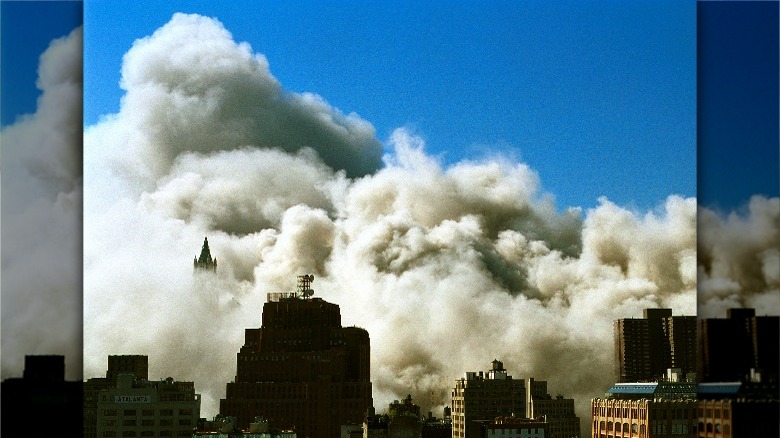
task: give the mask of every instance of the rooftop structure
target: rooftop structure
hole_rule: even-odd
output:
[[[617,383],[608,390],[603,399],[593,399],[591,403],[592,415],[592,437],[622,436],[651,438],[660,437],[697,437],[696,410],[696,384],[691,382],[668,382],[647,382]]]
[[[372,405],[370,374],[370,344],[368,331],[355,327],[342,327],[339,306],[313,297],[312,283],[314,276],[298,276],[298,291],[270,296],[263,308],[261,327],[245,330],[245,341],[237,356],[237,371],[235,380],[227,384],[225,399],[220,400],[220,415],[237,417],[239,428],[245,428],[255,416],[267,418],[271,427],[281,429],[294,429],[299,435],[313,438],[338,436],[341,425],[362,423],[367,409]]]

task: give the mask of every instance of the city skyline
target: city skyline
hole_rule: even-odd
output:
[[[551,381],[551,390],[577,399],[577,412],[587,412],[587,400],[612,382],[610,376],[596,370],[612,367],[612,320],[660,305],[691,316],[696,313],[695,198],[676,196],[672,189],[642,208],[613,201],[620,191],[591,191],[590,202],[573,208],[557,203],[547,185],[562,180],[539,170],[513,152],[446,156],[428,144],[444,141],[424,134],[427,127],[412,119],[395,126],[377,126],[361,109],[334,103],[321,89],[296,89],[276,74],[272,48],[251,40],[228,9],[215,16],[148,10],[155,23],[135,26],[120,50],[99,51],[105,39],[85,40],[85,114],[109,98],[115,111],[85,129],[85,376],[97,372],[106,354],[149,354],[179,378],[199,382],[205,416],[213,416],[234,371],[200,357],[234,357],[243,329],[257,326],[266,293],[293,289],[291,277],[314,273],[316,295],[341,306],[344,324],[363,327],[371,334],[373,398],[378,407],[411,393],[423,410],[439,411],[448,401],[449,388],[462,371],[479,367],[486,358],[502,357],[513,374]],[[684,112],[668,128],[689,133],[687,146],[666,144],[693,173],[694,125],[693,65],[681,48],[675,79],[691,78],[679,93],[668,90],[657,98]],[[206,236],[219,265],[215,276],[194,275],[189,264]],[[119,71],[102,63],[122,59],[120,101],[89,80],[98,72]],[[534,79],[544,84],[543,63],[577,49],[540,44]],[[119,25],[96,5],[86,5],[85,22],[99,37],[101,26]],[[580,170],[617,179],[621,171],[594,161]],[[616,103],[604,120],[617,129],[630,125]],[[633,185],[657,189],[654,177],[637,175]],[[659,148],[632,154],[632,160],[664,156]],[[356,79],[380,90],[384,75]],[[637,91],[627,76],[622,88],[614,77],[617,94]],[[601,152],[624,164],[627,151],[615,152],[606,147]],[[598,11],[583,6],[577,16],[601,20]],[[661,66],[666,52],[639,62]],[[563,168],[569,165],[564,154],[546,160]],[[694,9],[672,10],[668,14],[679,13],[680,26]],[[688,45],[693,48],[693,18],[690,14]],[[527,14],[541,14],[538,4],[529,4]],[[491,130],[490,112],[485,112],[484,128]],[[536,38],[553,38],[535,27]],[[548,103],[565,106],[566,96]],[[690,160],[679,156],[680,149],[691,153]],[[636,14],[640,12],[620,9],[615,14]],[[659,66],[654,74],[671,74]],[[593,92],[585,83],[579,92]],[[643,121],[627,129],[642,129]]]
[[[272,57],[273,50],[251,41],[252,53],[265,53],[271,70],[298,121],[309,123],[312,107],[336,126],[352,127],[352,135],[384,156],[379,169],[361,178],[339,176],[337,164],[321,163],[311,151],[263,152],[249,148],[240,153],[200,149],[214,160],[203,160],[185,146],[174,159],[172,171],[123,160],[101,150],[100,159],[85,157],[101,187],[93,195],[85,225],[101,225],[89,231],[85,278],[105,288],[85,292],[85,317],[94,317],[96,307],[118,320],[139,309],[163,339],[167,334],[185,342],[161,341],[136,322],[120,329],[99,318],[85,323],[84,353],[99,360],[100,346],[85,337],[100,326],[120,349],[163,348],[192,355],[209,354],[208,345],[198,345],[197,330],[215,329],[205,341],[221,342],[259,321],[257,307],[266,292],[291,289],[286,277],[298,267],[318,274],[317,292],[337,303],[348,300],[356,324],[373,325],[393,347],[414,335],[406,326],[429,309],[444,312],[417,328],[434,341],[445,342],[446,316],[485,316],[495,329],[505,325],[513,335],[539,331],[533,324],[516,324],[497,313],[497,307],[529,313],[558,330],[575,330],[578,322],[595,316],[575,305],[622,302],[623,310],[635,312],[645,303],[671,299],[665,292],[676,282],[656,276],[669,247],[650,254],[642,252],[681,238],[691,246],[690,221],[698,215],[691,199],[662,198],[631,204],[609,194],[600,202],[597,194],[581,204],[562,200],[554,172],[543,171],[524,150],[488,135],[484,143],[500,145],[483,148],[469,135],[462,136],[469,146],[446,152],[441,145],[453,142],[451,137],[439,137],[420,114],[388,124],[328,88],[295,79],[293,65]],[[776,314],[778,298],[773,298],[772,243],[777,241],[777,197],[740,205],[739,214],[699,209],[698,216],[712,231],[699,232],[700,251],[717,261],[715,274],[707,276],[698,298],[707,316],[716,316],[729,306],[749,304]],[[406,394],[403,383],[419,385],[414,399],[428,403],[440,397],[427,391],[457,366],[436,360],[434,349],[412,341],[409,351],[423,359],[418,363],[392,362],[386,353],[379,368],[384,397]],[[3,122],[3,224],[21,223],[31,212],[15,215],[7,208],[9,183],[20,185],[24,180],[9,177],[9,147],[27,141],[17,133],[43,119],[41,100],[32,123]],[[3,226],[4,340],[15,332],[5,314],[19,308],[8,304],[7,263],[27,263],[36,253],[16,245]],[[220,261],[220,274],[212,280],[194,281],[186,268],[207,235]],[[19,346],[48,347],[27,336],[18,336],[13,349],[3,346],[3,375],[13,375],[21,361]],[[57,206],[75,227],[80,205],[80,185],[68,185]],[[498,341],[497,349],[518,351],[538,344],[574,341],[563,336],[513,342],[509,333]],[[678,251],[680,280],[688,289],[687,307],[696,284],[689,251]],[[229,177],[235,169],[250,169],[260,158],[268,165],[242,186]],[[739,259],[757,254],[765,258],[760,270],[742,270]],[[543,356],[519,366],[513,373],[528,376],[545,364]],[[170,304],[192,311],[195,329],[176,327],[188,323],[187,315],[166,314]],[[253,206],[243,198],[267,183],[271,193]],[[85,115],[85,124],[94,139],[109,139]],[[60,233],[47,244],[72,251]],[[565,287],[550,273],[557,269],[575,284]],[[72,135],[63,141],[65,156],[74,156]],[[59,296],[69,298],[80,307],[81,294],[74,290]],[[147,140],[130,132],[126,138],[134,147]],[[243,320],[230,327],[210,327],[226,323],[241,312]],[[284,175],[304,184],[284,186],[290,179],[274,181],[273,175]],[[117,78],[107,100],[119,103]],[[50,341],[65,340],[73,330],[60,330]],[[332,144],[350,145],[353,139],[329,138]],[[458,297],[474,309],[454,309]],[[389,205],[375,202],[397,190]],[[204,319],[215,304],[219,308],[211,322]],[[511,152],[496,160],[494,152],[505,147]],[[243,38],[223,21],[236,43]],[[463,369],[482,368],[474,357]],[[488,327],[477,330],[488,339],[495,336]],[[218,212],[224,207],[236,215],[233,219]],[[183,369],[175,362],[166,362],[165,369]],[[372,213],[383,219],[372,225],[368,219]],[[154,25],[161,26],[173,16],[171,12]],[[400,326],[398,338],[385,333]],[[572,380],[560,392],[571,394]],[[289,194],[303,186],[300,198]],[[463,337],[469,346],[479,338]],[[150,35],[156,27],[131,38]],[[190,373],[209,374],[203,367]],[[194,195],[187,187],[205,190]],[[661,298],[652,293],[660,284]],[[152,101],[140,99],[141,109]],[[365,255],[370,263],[356,263]],[[360,116],[342,116],[356,110]],[[504,203],[518,196],[521,202]]]

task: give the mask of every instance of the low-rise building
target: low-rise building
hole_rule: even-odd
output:
[[[480,438],[549,438],[548,429],[548,424],[543,418],[537,419],[524,419],[512,417],[500,417],[490,421],[480,422]]]
[[[778,398],[778,383],[742,382],[724,382],[722,383],[703,383],[698,385],[697,428],[699,438],[780,437],[780,424],[777,418],[780,406]]]
[[[533,379],[514,379],[508,375],[501,361],[493,360],[491,369],[487,372],[467,372],[463,378],[458,380],[452,392],[452,438],[470,438],[480,436],[481,420],[493,421],[496,417],[512,417],[522,419],[530,419],[545,415],[548,424],[547,436],[554,438],[580,437],[579,419],[574,413],[574,400],[561,397],[553,398],[547,391],[547,382]]]
[[[592,412],[592,438],[645,438],[668,437],[696,437],[696,384],[691,382],[659,382],[643,383],[618,383],[611,387],[603,399],[593,399],[591,404]]]
[[[169,378],[159,381],[150,381],[137,379],[131,374],[118,374],[116,387],[99,391],[97,406],[97,437],[190,437],[197,425],[200,413],[200,395],[195,393],[193,382],[179,382]]]

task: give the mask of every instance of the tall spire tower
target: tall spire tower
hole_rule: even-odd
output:
[[[205,237],[200,256],[194,259],[194,268],[196,271],[203,270],[215,272],[217,267],[217,262],[216,258],[212,258],[209,247],[207,237]]]

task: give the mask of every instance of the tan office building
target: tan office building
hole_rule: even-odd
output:
[[[193,382],[178,382],[170,378],[160,381],[135,380],[132,374],[119,374],[117,378],[117,386],[99,391],[97,407],[97,434],[98,438],[109,437],[191,437],[200,415],[200,395],[195,393]]]
[[[619,383],[610,388],[604,399],[594,399],[591,404],[592,414],[592,438],[696,438],[696,383],[656,382],[654,383]]]

